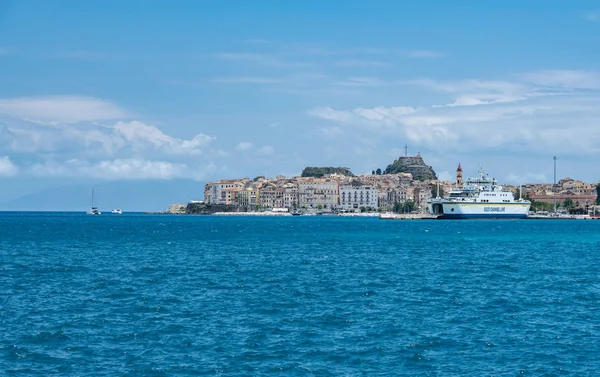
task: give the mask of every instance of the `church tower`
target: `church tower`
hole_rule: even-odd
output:
[[[463,182],[462,173],[462,168],[460,164],[460,162],[456,171],[456,182],[457,186],[461,186]]]

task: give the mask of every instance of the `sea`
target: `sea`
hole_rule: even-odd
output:
[[[306,217],[235,217],[133,214],[92,216],[81,213],[0,213],[0,376],[543,376],[598,376],[600,372],[600,221],[552,220],[380,220],[376,218]]]

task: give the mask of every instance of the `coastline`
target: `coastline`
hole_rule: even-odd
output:
[[[196,214],[182,213],[160,212],[142,212],[146,215],[191,215],[228,217],[323,217],[368,218],[378,218],[382,220],[438,220],[437,216],[429,214],[417,213],[379,213],[375,212],[367,213],[324,213],[320,214],[314,213],[305,213],[295,216],[288,212],[273,212],[266,211],[262,212],[217,212],[210,214]],[[530,215],[522,220],[600,220],[600,216],[573,215],[549,216]],[[491,219],[482,219],[486,221]],[[506,220],[504,219],[495,219],[498,220]]]

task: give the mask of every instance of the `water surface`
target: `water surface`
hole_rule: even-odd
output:
[[[48,375],[72,376],[319,375],[515,376],[520,375],[598,375],[600,368],[600,221],[429,221],[423,220],[401,221],[330,217],[250,218],[150,215],[91,215],[50,213],[2,213],[0,223],[0,370],[11,376]]]

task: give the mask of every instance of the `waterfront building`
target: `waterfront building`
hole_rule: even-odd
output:
[[[235,187],[231,187],[223,189],[222,188],[222,193],[224,193],[224,198],[225,202],[222,204],[231,205],[236,205],[237,203],[237,197],[238,193],[242,190],[242,188],[237,186]]]
[[[247,211],[253,211],[257,209],[260,205],[260,193],[258,188],[254,185],[248,185],[248,186],[240,190],[237,195],[237,204],[240,209]]]
[[[297,208],[299,203],[298,202],[298,185],[295,183],[288,183],[283,186],[284,191],[283,195],[283,203],[284,201],[283,207],[288,208]]]
[[[345,185],[340,187],[340,200],[339,209],[345,210],[358,211],[362,207],[378,208],[378,192],[376,188],[372,186],[368,186],[360,184],[354,184],[350,185]]]
[[[427,202],[432,196],[432,187],[428,184],[419,184],[415,189],[413,193],[413,199],[419,208],[426,208],[427,204]]]
[[[331,210],[336,208],[339,202],[339,186],[338,182],[322,178],[298,178],[298,203],[301,208],[317,208],[321,207],[327,210]]]
[[[244,180],[221,180],[214,182],[209,182],[205,184],[204,195],[204,201],[208,204],[227,204],[228,198],[228,194],[227,189],[236,188],[242,188],[244,184]],[[231,200],[232,192],[229,192],[229,200]]]
[[[259,194],[260,201],[260,205],[264,208],[279,208],[284,207],[284,197],[285,189],[282,187],[280,187],[273,183],[265,183],[260,189],[260,196]]]
[[[390,187],[386,189],[378,190],[378,207],[386,211],[392,211],[396,203],[403,203],[407,201],[409,197],[408,194],[408,186],[396,186],[394,187]]]

